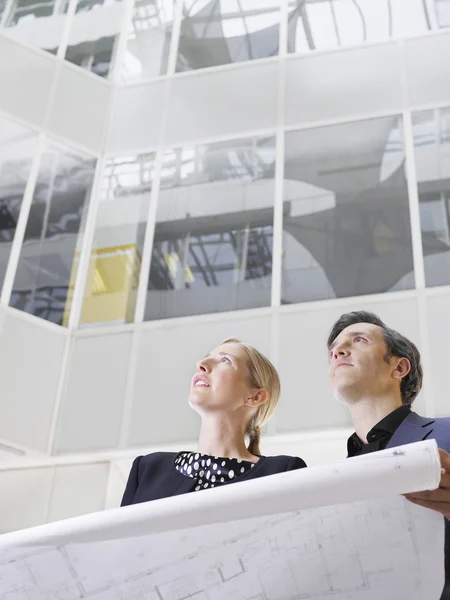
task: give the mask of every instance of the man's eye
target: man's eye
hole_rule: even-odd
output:
[[[355,341],[366,341],[366,339],[361,336],[357,336],[355,339]]]

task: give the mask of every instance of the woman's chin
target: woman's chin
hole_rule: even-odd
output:
[[[198,393],[198,391],[193,389],[190,393],[188,397],[188,402],[191,408],[195,410],[206,404],[206,395],[204,394]]]

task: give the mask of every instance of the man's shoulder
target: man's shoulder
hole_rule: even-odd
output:
[[[419,418],[422,423],[422,428],[429,428],[430,432],[426,439],[436,439],[439,446],[449,452],[450,452],[450,417],[420,417]]]

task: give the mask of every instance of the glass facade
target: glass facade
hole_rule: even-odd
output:
[[[86,285],[81,324],[98,323],[133,322],[146,226],[155,167],[155,154],[149,154],[115,158],[107,160],[103,174],[100,196],[100,202]]]
[[[414,147],[417,175],[420,214],[426,286],[450,285],[450,108],[414,113],[413,118]]]
[[[65,312],[68,307],[70,283],[73,279],[73,270],[79,236],[83,229],[96,160],[49,141],[44,150],[35,187],[10,301],[11,306],[55,323],[62,325]]]
[[[121,27],[122,13],[123,6],[121,0],[78,0],[74,17],[71,26],[65,59],[100,76],[105,77],[109,75],[118,36]]]
[[[161,183],[148,288],[145,319],[154,319],[265,306],[270,305],[271,289],[274,184],[275,148],[275,137],[239,140],[216,144],[178,148],[164,153],[161,171]]]
[[[177,72],[216,66],[274,56],[279,53],[280,2],[276,0],[217,0],[184,0],[176,67]]]
[[[120,65],[120,76],[122,81],[135,81],[143,79],[151,79],[167,72],[169,51],[174,15],[174,5],[172,0],[134,0],[133,11],[126,38],[126,49]]]
[[[392,117],[362,121],[287,133],[284,172],[282,303],[287,304],[297,302],[363,295],[406,289],[414,286],[410,220],[401,118]]]
[[[62,38],[62,32],[66,23],[66,16],[68,8],[69,0],[0,0],[0,25],[10,36],[56,55]]]
[[[407,108],[364,110],[364,81],[359,81],[360,90],[343,91],[341,80],[349,81],[353,68],[360,69],[371,42],[372,57],[404,37],[403,49],[414,48],[424,39],[445,40],[447,34],[420,36],[450,27],[450,0],[393,0],[383,3],[371,0],[288,0],[284,3],[273,0],[54,0],[32,3],[21,0],[0,0],[0,40],[20,39],[20,46],[44,49],[56,56],[32,51],[50,64],[66,59],[75,66],[67,68],[67,96],[76,95],[84,77],[105,107],[91,114],[107,113],[104,130],[113,130],[110,139],[100,126],[94,132],[95,148],[69,138],[75,128],[55,136],[42,125],[15,116],[11,107],[0,113],[0,146],[1,286],[12,254],[14,260],[11,292],[6,294],[8,305],[60,325],[68,325],[79,265],[89,264],[82,276],[80,326],[129,323],[291,304],[415,290],[417,275],[417,249],[413,230],[418,192],[425,287],[450,285],[450,99]],[[50,125],[64,121],[64,93],[57,89],[58,106],[51,106]],[[234,103],[235,81],[246,87],[249,103]],[[336,72],[314,81],[315,64],[321,69],[336,64]],[[383,80],[383,66],[375,65],[381,86],[397,79],[394,70]],[[15,236],[20,213],[30,208],[25,229]],[[83,244],[91,199],[94,213],[87,244]],[[278,70],[284,60],[290,80],[281,85]],[[91,196],[98,157],[102,159],[95,194]],[[410,77],[407,59],[399,67],[400,76]],[[262,94],[250,95],[263,79],[268,82]],[[80,130],[89,130],[90,124],[80,119]],[[39,135],[44,136],[43,151],[37,149]],[[83,110],[88,120],[90,97]],[[445,98],[445,80],[438,91]],[[38,168],[31,179],[33,158]],[[329,61],[345,54],[342,63]],[[145,116],[137,127],[136,114]]]
[[[32,161],[36,150],[38,135],[33,131],[8,119],[0,117],[0,245],[1,256],[0,267],[0,285],[3,285],[4,278],[8,264],[9,258],[27,182],[29,177]]]

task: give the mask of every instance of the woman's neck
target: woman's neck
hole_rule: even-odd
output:
[[[229,458],[235,458],[253,462],[257,462],[258,458],[250,453],[247,448],[245,442],[245,433],[242,427],[218,417],[210,417],[208,418],[202,418],[202,423],[197,448],[197,452],[208,455]]]

